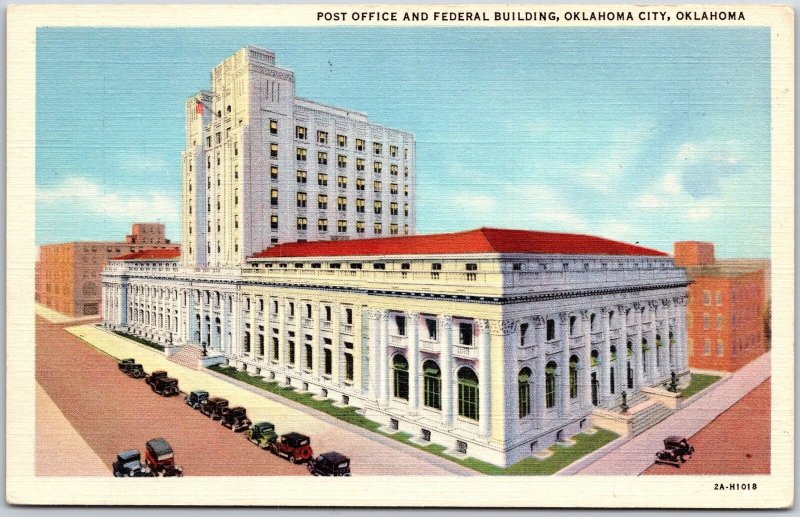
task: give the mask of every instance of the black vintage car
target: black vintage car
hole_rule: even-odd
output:
[[[135,359],[131,358],[124,358],[119,361],[118,366],[119,370],[121,371],[125,371],[127,366],[127,365],[135,363]]]
[[[162,370],[158,370],[153,372],[146,377],[145,381],[148,385],[153,386],[158,378],[168,377],[168,373]]]
[[[151,389],[158,394],[166,397],[178,395],[180,392],[177,379],[166,377],[158,377],[151,385]]]
[[[233,408],[224,408],[220,420],[220,424],[236,432],[242,431],[249,428],[252,422],[247,416],[245,407],[235,407]]]
[[[112,463],[112,472],[115,477],[152,477],[154,474],[150,468],[142,464],[139,450],[129,450],[118,453],[116,461]]]
[[[200,407],[200,412],[214,420],[221,419],[223,409],[228,407],[228,400],[216,397],[212,397],[201,402]]]
[[[343,476],[347,477],[351,476],[350,469],[350,459],[338,452],[332,451],[320,455],[315,459],[310,459],[307,465],[309,472],[315,476],[330,476],[339,477]]]
[[[686,456],[691,456],[695,450],[693,446],[690,445],[685,437],[677,436],[668,436],[664,441],[664,448],[667,450],[671,450],[675,452],[675,454],[685,459]]]
[[[137,363],[125,363],[123,366],[122,371],[131,377],[138,379],[140,378],[144,378],[146,374],[144,370],[142,365]]]
[[[199,409],[201,403],[209,398],[209,392],[202,390],[194,390],[185,397],[185,403],[191,407],[195,409]]]
[[[175,462],[174,452],[170,444],[163,438],[150,439],[146,444],[145,462],[155,475],[163,477],[180,477],[184,474],[182,467],[177,466]]]

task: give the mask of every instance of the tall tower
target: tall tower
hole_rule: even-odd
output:
[[[304,240],[347,239],[410,234],[415,230],[414,196],[414,167],[415,145],[413,134],[370,123],[365,114],[295,97],[294,73],[275,65],[274,52],[248,45],[211,70],[212,91],[202,91],[186,100],[187,140],[183,156],[184,265],[202,267],[239,266],[249,256],[277,243]]]

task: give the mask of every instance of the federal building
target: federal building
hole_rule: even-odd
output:
[[[624,394],[631,401],[674,377],[681,382],[688,376],[686,349],[686,274],[663,252],[594,236],[489,228],[446,234],[414,235],[414,135],[367,123],[364,115],[295,98],[291,73],[274,67],[272,53],[248,46],[213,71],[214,90],[191,98],[187,105],[187,149],[184,155],[184,243],[181,253],[164,250],[134,253],[111,262],[103,275],[103,312],[106,326],[157,342],[180,354],[206,347],[220,361],[287,386],[354,407],[389,432],[408,432],[417,443],[441,443],[452,456],[470,456],[505,467],[591,427],[593,411],[618,409]],[[347,208],[299,206],[299,194],[346,198]],[[399,214],[357,210],[359,198],[372,205],[398,202]],[[337,164],[309,166],[306,158],[321,153],[336,156]],[[397,183],[397,190],[357,189],[359,178],[369,185]],[[323,174],[348,178],[340,184],[320,185],[314,177]],[[300,219],[337,221],[337,227],[301,226]],[[277,207],[272,205],[272,190],[277,190]]]

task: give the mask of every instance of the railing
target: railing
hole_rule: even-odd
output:
[[[350,335],[354,334],[353,333],[353,325],[347,324],[342,324],[340,328],[341,332],[342,333]]]
[[[477,359],[477,348],[473,346],[455,345],[454,344],[453,349],[454,356],[459,357],[470,359]]]
[[[303,318],[302,321],[302,327],[308,329],[312,329],[313,327],[313,319],[309,318]]]
[[[396,347],[406,347],[406,342],[407,338],[406,336],[390,335],[389,338],[389,345]]]
[[[426,339],[420,339],[419,341],[420,349],[424,351],[431,352],[439,353],[441,350],[441,344],[437,341]]]
[[[332,323],[329,321],[321,321],[320,325],[322,330],[330,331],[332,326]]]
[[[526,346],[528,347],[518,348],[516,356],[518,360],[528,360],[532,358],[535,354],[536,348],[532,346]]]

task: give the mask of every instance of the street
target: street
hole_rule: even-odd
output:
[[[304,465],[294,465],[259,448],[245,439],[242,433],[234,433],[184,404],[183,396],[166,398],[155,395],[144,381],[130,378],[118,370],[117,361],[65,330],[64,324],[55,324],[36,316],[36,371],[37,381],[86,443],[109,467],[119,451],[134,448],[144,450],[145,441],[161,436],[172,444],[178,464],[183,467],[185,475],[243,476],[266,475],[309,475]],[[171,362],[162,354],[86,325],[77,328],[86,338],[121,351],[126,356],[134,357],[145,366],[145,370],[165,369],[178,378],[184,391],[199,383],[214,395],[227,397],[233,405],[243,405],[254,422],[266,419],[275,423],[279,434],[294,430],[310,435],[315,454],[335,449],[351,458],[353,475],[419,475],[476,474],[470,470],[364,430],[341,423],[332,424],[306,411],[299,411],[201,372],[190,370]],[[37,473],[44,475],[47,464],[42,464]]]

